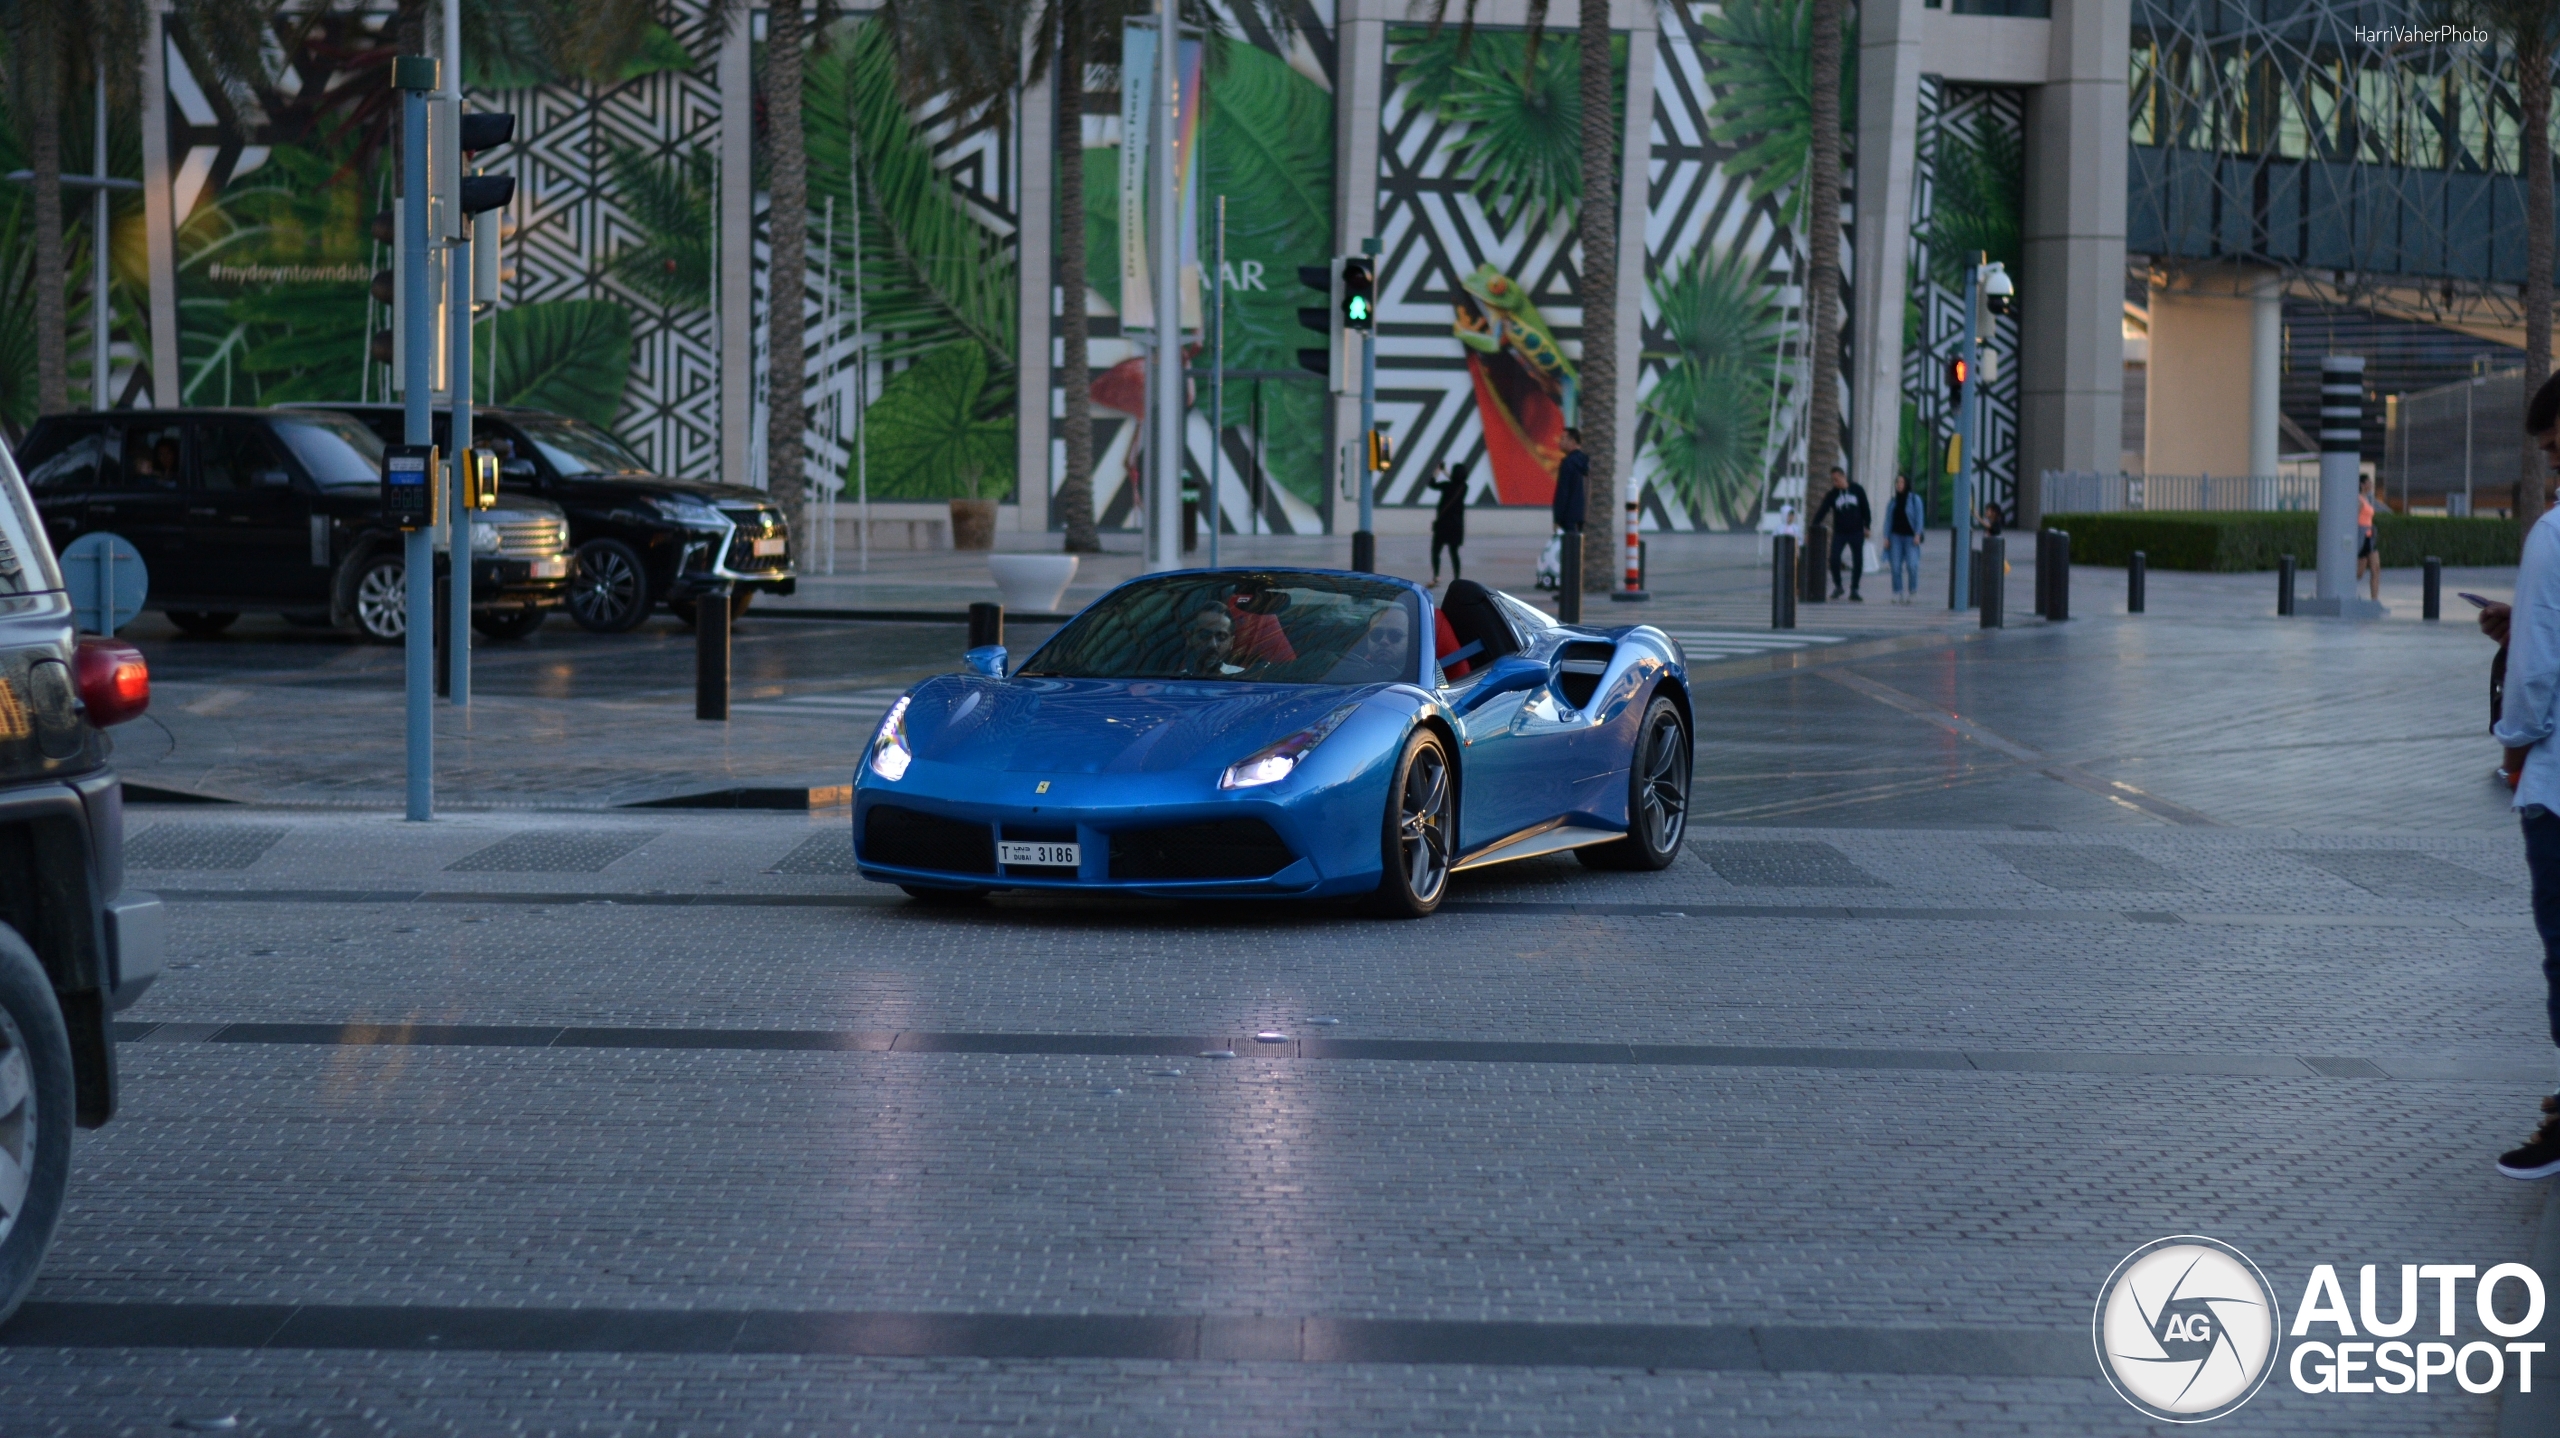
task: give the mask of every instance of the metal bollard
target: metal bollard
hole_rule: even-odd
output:
[[[1557,610],[1559,619],[1566,624],[1580,624],[1582,608],[1583,534],[1578,530],[1567,530],[1564,535],[1560,556]]]
[[[2291,554],[2279,555],[2277,613],[2279,617],[2292,617],[2295,613],[2295,597],[2297,568],[2296,557]]]
[[[2067,622],[2070,617],[2071,549],[2069,532],[2060,530],[2048,530],[2045,558],[2051,569],[2050,577],[2042,582],[2047,602],[2045,617],[2049,622]],[[2046,566],[2040,564],[2040,573]]]
[[[1797,541],[1792,535],[1780,534],[1774,538],[1771,577],[1771,627],[1780,631],[1796,628],[1796,572],[1798,561]]]
[[[2005,628],[2004,602],[2005,560],[2005,537],[1995,535],[1984,538],[1980,555],[1982,581],[1979,593],[1981,608],[1980,626],[1986,629]]]
[[[2145,613],[2147,569],[2147,552],[2137,550],[2131,553],[2128,566],[2127,614]]]
[[[433,691],[437,698],[449,698],[451,691],[451,650],[454,637],[450,620],[450,577],[440,576],[434,580],[433,595],[434,628],[432,637],[434,664]]]
[[[731,659],[730,596],[724,584],[698,596],[696,632],[696,707],[698,720],[725,721],[729,718]]]
[[[1828,564],[1831,535],[1831,526],[1827,522],[1809,527],[1799,561],[1800,583],[1797,596],[1801,602],[1827,603],[1829,581]]]
[[[1002,604],[987,602],[973,602],[968,607],[968,635],[967,648],[1003,645],[1004,616]]]
[[[2442,562],[2439,557],[2430,555],[2424,558],[2422,619],[2426,621],[2439,621],[2441,617]]]
[[[2051,531],[2039,528],[2035,533],[2034,544],[2035,578],[2033,592],[2033,613],[2040,618],[2047,617],[2049,612]]]

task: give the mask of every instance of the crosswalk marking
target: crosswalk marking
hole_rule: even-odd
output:
[[[798,695],[778,699],[734,703],[731,712],[838,720],[875,718],[885,712],[905,688],[884,688],[829,694]]]

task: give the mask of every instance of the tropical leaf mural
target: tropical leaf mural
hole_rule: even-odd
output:
[[[624,306],[605,301],[581,300],[543,303],[499,310],[475,331],[474,364],[486,376],[488,403],[549,410],[609,427],[616,417],[631,370],[631,314]]]
[[[1333,96],[1273,54],[1248,45],[1224,46],[1226,61],[1206,81],[1207,104],[1201,126],[1202,255],[1212,252],[1217,195],[1227,198],[1225,343],[1227,368],[1291,372],[1308,333],[1298,323],[1297,265],[1327,263],[1332,246]],[[1305,381],[1266,382],[1261,388],[1261,457],[1274,481],[1311,503],[1319,500],[1326,475],[1322,381],[1310,373]],[[1228,381],[1223,401],[1229,424],[1247,423],[1253,400],[1251,381]],[[1113,248],[1092,253],[1117,254],[1117,167],[1093,165],[1086,172],[1111,175],[1111,200],[1087,210],[1108,216]],[[1116,265],[1095,268],[1117,291]]]
[[[248,405],[300,400],[356,399],[367,351],[367,286],[373,257],[364,232],[376,188],[352,176],[354,140],[332,144],[315,139],[311,144],[272,147],[264,164],[197,208],[179,229],[182,391],[187,403]]]
[[[1811,6],[1808,0],[1730,0],[1716,12],[1701,18],[1706,40],[1699,46],[1715,96],[1710,111],[1710,138],[1741,149],[1722,166],[1728,176],[1747,179],[1750,200],[1785,194],[1784,212],[1790,224],[1799,221],[1811,133]],[[1856,131],[1855,25],[1846,25],[1843,34],[1841,108],[1843,133]]]
[[[889,498],[1002,498],[1011,489],[1015,430],[1010,395],[994,389],[981,347],[966,339],[951,341],[895,375],[868,409],[872,495]]]
[[[1654,279],[1649,286],[1663,335],[1670,341],[1670,366],[1641,404],[1651,421],[1651,447],[1661,467],[1660,478],[1699,516],[1728,527],[1748,523],[1759,498],[1775,365],[1779,355],[1781,311],[1757,265],[1742,251],[1701,249]]]
[[[625,208],[642,233],[641,242],[618,251],[606,267],[609,273],[637,292],[670,309],[707,309],[712,299],[717,161],[715,153],[700,149],[659,162],[630,146],[616,146],[609,162]]]
[[[1999,114],[1986,107],[1977,109],[1968,128],[1945,127],[1940,133],[1936,157],[1933,205],[1926,235],[1933,279],[1961,294],[1975,254],[1982,252],[2016,272],[2022,263],[2023,145],[2021,132],[2000,122]]]
[[[1526,31],[1444,30],[1405,40],[1394,53],[1417,107],[1434,108],[1442,119],[1460,124],[1449,143],[1457,174],[1506,222],[1571,224],[1581,192],[1579,48],[1569,43],[1542,43],[1531,58]],[[1625,38],[1612,37],[1615,107],[1623,110],[1626,73]]]

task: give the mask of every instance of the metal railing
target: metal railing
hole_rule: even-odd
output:
[[[2380,470],[2382,489],[2404,508],[2441,509],[2453,514],[2508,507],[2524,459],[2525,441],[2520,422],[2526,398],[2521,370],[2502,370],[2395,397],[2387,415],[2385,455]]]
[[[2041,474],[2043,513],[2073,513],[2139,511],[2277,511],[2317,509],[2319,481],[2316,473],[2265,475],[2159,474],[2107,473],[2047,470]]]

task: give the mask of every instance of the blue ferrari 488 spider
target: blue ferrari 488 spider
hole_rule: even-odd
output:
[[[1592,866],[1653,871],[1671,864],[1681,844],[1692,776],[1692,710],[1682,650],[1658,629],[1569,627],[1514,597],[1458,580],[1438,602],[1423,586],[1379,575],[1317,570],[1222,569],[1153,575],[1119,586],[1072,619],[1015,671],[1000,647],[970,651],[967,672],[926,679],[892,704],[859,762],[852,824],[859,871],[924,899],[957,899],[1001,888],[1100,891],[1177,897],[1370,895],[1383,913],[1421,917],[1439,906],[1454,871],[1570,849]]]

